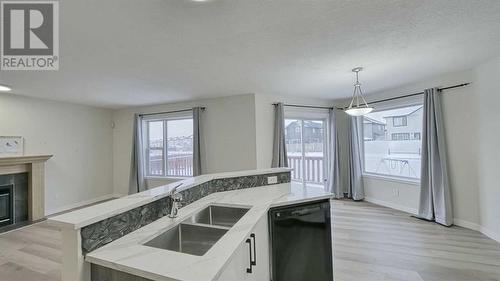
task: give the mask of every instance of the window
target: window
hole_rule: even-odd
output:
[[[146,141],[143,142],[145,146],[145,156],[146,172],[147,176],[170,177],[187,177],[193,175],[193,121],[191,115],[172,118],[151,119],[143,121],[143,131]]]
[[[285,139],[287,154],[288,166],[293,169],[291,173],[292,180],[301,182],[310,185],[323,187],[325,182],[325,166],[326,162],[324,158],[326,149],[326,134],[324,134],[324,129],[327,125],[327,120],[322,118],[314,118],[316,115],[308,119],[302,117],[290,119],[285,118]]]
[[[405,116],[396,116],[394,117],[393,118],[393,126],[396,127],[407,126],[407,117]]]
[[[410,179],[420,179],[421,139],[423,110],[422,105],[415,105],[373,112],[364,116],[363,127],[363,137],[364,155],[363,168],[365,174],[374,174],[382,176],[398,177]],[[373,124],[377,124],[376,128]]]
[[[394,140],[410,140],[410,133],[392,133],[391,135],[391,139]]]

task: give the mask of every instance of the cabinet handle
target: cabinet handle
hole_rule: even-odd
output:
[[[250,236],[253,240],[253,254],[254,260],[250,263],[254,266],[256,266],[256,236],[253,232]]]
[[[252,265],[253,267],[252,258],[252,248],[251,241],[250,239],[246,239],[246,241],[244,242],[248,243],[249,247],[249,261],[250,261],[249,265],[250,265],[246,270],[247,273],[252,273]]]

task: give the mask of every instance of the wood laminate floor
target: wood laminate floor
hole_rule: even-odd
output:
[[[447,227],[414,218],[406,213],[364,202],[335,201],[333,214],[335,275],[336,281],[357,280],[365,280],[376,281],[380,280],[431,281],[487,281],[500,280],[500,244],[478,232],[457,226]]]
[[[475,231],[459,227],[446,228],[436,224],[416,219],[405,213],[365,202],[334,201],[333,208],[334,257],[335,265],[335,281],[376,281],[380,280],[395,281],[489,281],[500,280],[500,244]],[[60,280],[61,252],[60,246],[61,236],[58,230],[43,222],[0,235],[0,281],[33,281]]]

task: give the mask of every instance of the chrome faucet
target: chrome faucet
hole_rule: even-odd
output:
[[[176,218],[178,214],[178,211],[180,207],[180,204],[182,200],[182,195],[177,193],[178,194],[175,193],[178,187],[179,187],[183,184],[181,183],[176,186],[171,190],[170,195],[171,200],[172,204],[170,214],[168,215],[170,219],[171,218]]]

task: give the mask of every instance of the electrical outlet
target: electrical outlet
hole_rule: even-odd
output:
[[[397,188],[393,188],[393,196],[395,197],[399,197],[399,189]]]
[[[277,176],[269,176],[271,177],[267,177],[267,183],[270,184],[277,184],[278,182]]]

